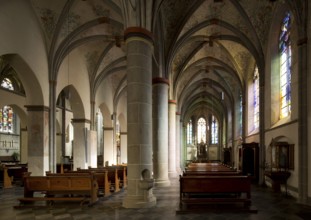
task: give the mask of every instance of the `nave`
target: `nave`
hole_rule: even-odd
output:
[[[98,202],[92,207],[84,206],[79,206],[79,203],[58,202],[52,207],[14,209],[13,206],[18,205],[18,198],[23,195],[23,188],[15,185],[13,188],[0,190],[0,205],[1,220],[37,220],[41,219],[48,220],[93,220],[97,219],[122,220],[166,220],[181,219],[185,220],[192,219],[196,219],[201,220],[205,219],[212,220],[241,220],[245,219],[256,220],[280,220],[284,219],[293,220],[307,220],[311,219],[311,208],[298,204],[294,198],[283,193],[274,193],[271,188],[252,185],[252,204],[258,211],[258,213],[238,212],[232,212],[219,209],[214,209],[205,212],[195,213],[176,214],[179,204],[179,180],[177,178],[171,180],[172,185],[168,187],[154,188],[154,194],[157,199],[157,205],[151,208],[137,209],[127,209],[122,207],[122,201],[127,191],[122,191],[107,198],[100,198]]]

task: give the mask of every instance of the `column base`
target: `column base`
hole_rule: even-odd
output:
[[[178,178],[179,174],[178,176],[178,173],[175,171],[171,172],[168,172],[168,175],[170,179],[173,178]]]
[[[152,207],[156,205],[156,197],[152,195],[153,196],[149,196],[148,199],[143,198],[145,197],[139,196],[127,196],[124,198],[122,206],[125,208],[148,208]]]
[[[166,180],[155,180],[155,187],[167,187],[171,185],[170,181],[168,179]]]

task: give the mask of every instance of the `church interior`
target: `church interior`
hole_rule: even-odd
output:
[[[311,205],[311,143],[308,134],[311,129],[311,93],[308,88],[311,83],[311,47],[308,43],[308,37],[311,33],[311,5],[308,0],[71,0],[0,0],[0,200],[3,205],[0,209],[6,219],[147,219],[269,219],[311,219]],[[243,212],[232,213],[235,203],[244,203]],[[220,213],[218,207],[224,203],[229,203],[230,211]],[[37,208],[35,204],[47,204],[48,209]],[[208,210],[207,215],[198,206]],[[34,206],[24,209],[29,203]]]

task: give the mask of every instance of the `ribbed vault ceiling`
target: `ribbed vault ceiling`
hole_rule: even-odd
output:
[[[228,111],[232,110],[235,102],[239,101],[240,96],[244,90],[246,80],[252,76],[256,64],[262,66],[272,14],[277,3],[265,0],[153,0],[152,15],[148,15],[152,21],[153,26],[151,31],[155,37],[155,64],[158,64],[159,75],[164,76],[170,80],[170,99],[177,100],[178,110],[184,116],[188,116],[203,109],[214,112],[218,117],[222,117]],[[123,34],[126,27],[123,5],[123,0],[31,0],[33,6],[46,39],[50,62],[53,67],[52,75],[57,75],[57,68],[70,51],[77,50],[84,57],[91,83],[92,95],[96,95],[96,90],[102,80],[110,80],[116,98],[126,83],[126,64]],[[224,100],[220,99],[224,93]]]

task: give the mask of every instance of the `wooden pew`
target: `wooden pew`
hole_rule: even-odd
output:
[[[118,177],[120,180],[120,188],[126,188],[127,186],[127,167],[123,165],[113,165],[109,167],[117,169]]]
[[[98,199],[98,187],[96,179],[92,173],[88,175],[76,176],[29,176],[24,178],[24,197],[18,199],[22,205],[28,202],[43,201],[48,201],[51,205],[56,201],[80,201],[81,205],[87,202],[92,206]],[[46,195],[44,197],[40,196],[34,196],[39,193],[43,193]]]
[[[2,165],[1,170],[1,179],[3,182],[3,188],[10,188],[12,187],[13,177],[11,176],[9,176],[8,171],[8,167],[7,167],[4,165]]]
[[[180,208],[187,211],[188,205],[198,205],[200,206],[208,204],[234,204],[241,203],[244,205],[243,208],[248,208],[251,204],[251,178],[244,176],[227,176],[224,175],[220,176],[180,176]]]
[[[13,182],[14,183],[22,186],[24,173],[25,173],[28,171],[27,164],[1,164],[1,169],[0,167],[1,173],[1,181],[3,181],[3,188],[10,188],[13,186]]]
[[[190,164],[184,169],[187,171],[201,171],[199,172],[205,171],[209,172],[213,171],[220,172],[232,172],[237,170],[235,169],[222,164],[214,163],[192,163],[194,164]]]
[[[183,176],[221,176],[225,175],[227,176],[238,175],[242,175],[242,172],[240,171],[229,171],[225,172],[211,171],[196,171],[187,170],[183,171]]]
[[[107,166],[109,167],[103,167],[95,168],[89,167],[88,169],[84,169],[85,170],[87,170],[95,172],[100,172],[107,171],[108,173],[108,181],[109,181],[112,188],[113,188],[113,192],[119,192],[121,187],[122,187],[121,183],[121,179],[120,176],[124,179],[123,175],[124,173],[124,168],[120,169],[116,168],[118,167],[111,166]],[[78,169],[78,170],[82,170],[82,169]]]
[[[111,195],[110,188],[110,183],[108,179],[108,170],[94,171],[86,169],[79,169],[76,171],[64,171],[64,173],[53,173],[47,172],[46,175],[49,176],[57,176],[57,175],[61,176],[72,175],[76,176],[83,175],[87,175],[91,173],[95,176],[96,180],[97,180],[99,196],[101,194],[103,194],[104,197]]]

